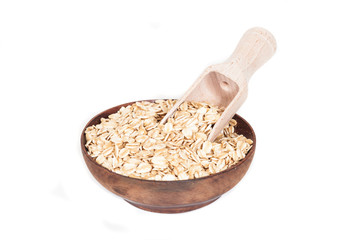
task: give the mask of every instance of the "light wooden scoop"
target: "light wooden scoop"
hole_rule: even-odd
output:
[[[204,71],[183,96],[169,111],[161,121],[162,124],[165,124],[167,120],[177,109],[184,101],[190,101],[205,102],[222,107],[226,107],[221,116],[214,126],[209,136],[208,140],[213,141],[221,132],[225,126],[231,119],[247,98],[248,88],[248,82],[253,73],[272,57],[276,50],[276,43],[275,39],[271,33],[265,29],[257,27],[248,30],[241,39],[232,55],[223,63],[210,66],[204,70]]]

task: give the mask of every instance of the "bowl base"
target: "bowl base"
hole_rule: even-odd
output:
[[[205,206],[210,204],[220,198],[220,196],[219,196],[215,198],[207,201],[193,204],[177,206],[161,206],[147,205],[138,203],[125,199],[124,200],[130,204],[140,209],[152,212],[163,213],[181,213],[191,211]]]

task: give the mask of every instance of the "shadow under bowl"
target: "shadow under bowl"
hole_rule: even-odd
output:
[[[95,159],[88,154],[85,145],[85,131],[87,127],[94,125],[99,124],[101,118],[105,118],[118,111],[121,107],[125,107],[136,102],[130,102],[109,109],[98,114],[87,123],[81,134],[81,148],[84,159],[88,168],[97,181],[107,189],[125,200],[131,204],[141,209],[154,212],[167,213],[178,213],[185,212],[197,209],[207,205],[215,201],[223,194],[232,188],[243,178],[249,167],[254,156],[256,144],[256,136],[250,124],[237,114],[233,117],[237,122],[235,128],[235,132],[253,140],[253,145],[246,157],[236,164],[221,172],[200,178],[187,180],[165,181],[146,180],[128,177],[115,173],[96,163]],[[145,101],[153,102],[156,100],[142,100]]]

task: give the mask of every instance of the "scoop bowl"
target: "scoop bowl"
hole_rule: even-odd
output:
[[[121,107],[125,107],[136,102],[130,102],[109,109],[100,113],[91,119],[86,125],[81,134],[81,148],[84,160],[91,173],[100,184],[110,191],[119,196],[131,204],[141,209],[154,212],[165,213],[178,213],[185,212],[197,209],[207,205],[213,202],[236,185],[243,177],[247,171],[251,163],[254,156],[256,144],[256,136],[250,124],[237,114],[233,117],[237,122],[235,128],[235,132],[253,140],[253,145],[245,157],[240,162],[221,172],[200,178],[187,180],[165,181],[146,180],[128,177],[115,173],[96,163],[95,159],[88,154],[85,145],[86,141],[85,136],[85,132],[86,128],[92,125],[100,123],[100,118],[105,118],[118,111]],[[142,100],[145,101],[153,102],[156,100]]]

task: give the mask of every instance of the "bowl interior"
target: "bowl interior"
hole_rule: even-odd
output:
[[[235,131],[237,134],[241,134],[253,141],[253,146],[242,160],[223,171],[218,173],[212,174],[208,176],[200,178],[186,180],[166,181],[147,180],[143,179],[132,178],[130,179],[135,179],[140,181],[163,182],[168,182],[191,181],[195,181],[201,179],[208,178],[228,171],[245,162],[250,155],[253,156],[255,150],[256,144],[256,137],[254,131],[248,122],[237,114],[235,114],[233,118],[237,121],[237,125],[235,127]],[[100,122],[101,118],[106,118],[110,115],[118,111],[121,107],[125,107],[139,101],[135,101],[116,106],[106,110],[100,113],[94,117],[87,123],[82,132],[81,137],[81,146],[84,157],[85,157],[91,160],[96,164],[101,167],[109,171],[109,173],[118,175],[119,174],[113,172],[97,163],[94,158],[89,155],[85,146],[86,141],[85,136],[85,131],[87,127],[101,123]],[[138,100],[140,101],[144,101],[153,102],[157,99],[152,99],[150,100]],[[131,178],[127,176],[119,175],[128,178]]]

